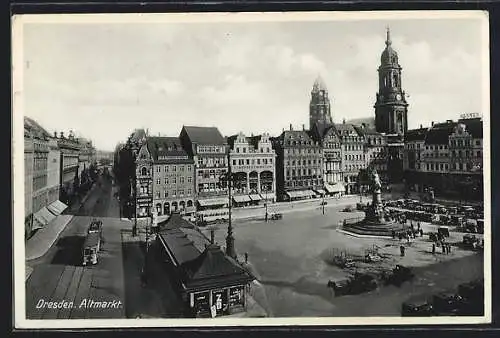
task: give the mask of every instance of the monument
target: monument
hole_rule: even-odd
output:
[[[388,236],[392,236],[393,231],[397,232],[403,230],[404,226],[396,221],[386,213],[381,196],[381,190],[382,186],[377,171],[373,168],[371,175],[371,182],[372,202],[367,207],[365,211],[365,218],[360,221],[351,222],[345,221],[343,227],[344,231],[362,235],[381,236],[385,237]]]

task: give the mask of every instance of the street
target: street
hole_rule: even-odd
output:
[[[91,318],[124,318],[124,296],[122,250],[120,230],[130,226],[130,222],[120,220],[117,201],[112,196],[112,187],[110,181],[100,178],[101,185],[96,186],[90,193],[89,197],[67,226],[55,243],[43,257],[27,262],[33,271],[26,283],[26,315],[28,319]],[[97,266],[82,267],[82,246],[85,239],[87,229],[93,217],[97,217],[103,221],[103,242]],[[111,302],[108,308],[93,308],[92,302]],[[47,302],[60,302],[65,301],[70,306],[65,306],[61,303],[62,308],[51,308]]]

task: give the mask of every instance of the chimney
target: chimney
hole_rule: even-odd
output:
[[[420,129],[423,129],[423,125],[421,123],[420,125]]]
[[[432,127],[434,125],[434,121],[432,121],[431,124]]]
[[[210,232],[210,243],[213,244],[215,243],[214,233],[214,229],[211,229]]]
[[[305,124],[302,124],[303,130],[304,132],[305,130]]]
[[[64,133],[62,130],[60,133],[60,138],[63,139],[64,137]]]
[[[345,118],[344,118],[342,123],[345,124],[346,122]]]
[[[57,138],[57,131],[54,131],[54,138]]]
[[[294,130],[293,129],[291,122],[290,125],[290,131]]]

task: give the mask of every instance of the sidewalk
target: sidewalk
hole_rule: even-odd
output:
[[[25,248],[25,260],[28,261],[36,259],[44,255],[56,241],[60,234],[66,227],[69,222],[73,219],[73,215],[59,215],[51,222],[46,226],[38,230],[27,242]]]

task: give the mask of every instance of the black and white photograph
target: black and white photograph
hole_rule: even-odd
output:
[[[488,13],[480,11],[349,12],[19,15],[13,17],[13,132],[15,325],[20,328],[53,328],[213,326],[433,324],[474,324],[491,322],[490,88]]]

